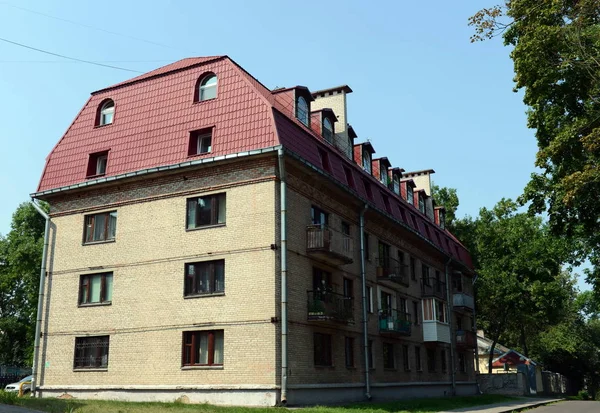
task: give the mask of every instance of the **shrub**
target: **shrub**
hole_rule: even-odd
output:
[[[7,392],[3,390],[0,390],[0,404],[15,405],[18,397],[16,392]]]
[[[587,391],[588,390],[580,390],[577,396],[578,399],[581,400],[587,400],[589,399],[589,395]]]

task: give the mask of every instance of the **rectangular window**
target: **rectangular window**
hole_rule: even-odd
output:
[[[86,175],[86,177],[93,177],[98,176],[105,175],[107,167],[108,151],[104,151],[95,153],[89,155],[88,165]]]
[[[344,277],[343,282],[343,293],[344,297],[352,298],[354,297],[354,293],[353,280]]]
[[[333,291],[333,287],[331,283],[331,273],[330,273],[319,268],[313,267],[313,291],[318,292],[316,291],[323,292],[329,292]]]
[[[446,354],[446,350],[441,350],[441,369],[443,373],[447,372],[447,367]]]
[[[380,241],[379,241],[378,245],[379,261],[379,266],[386,267],[390,267],[391,265],[389,258],[390,258],[390,246]]]
[[[311,221],[313,225],[320,225],[323,227],[327,227],[328,223],[328,218],[329,214],[323,210],[318,207],[312,205],[311,210]]]
[[[343,238],[343,250],[345,253],[352,254],[352,242],[350,230],[350,224],[342,220],[341,227]]]
[[[407,345],[403,345],[402,347],[403,363],[403,367],[405,371],[410,371],[410,367],[409,350],[409,346]]]
[[[406,299],[402,297],[398,297],[397,300],[397,310],[402,313],[407,313],[407,306]]]
[[[409,184],[407,184],[407,202],[412,205],[414,205],[414,195],[412,186]]]
[[[185,267],[185,279],[184,296],[192,296],[206,294],[220,293],[224,292],[224,260],[210,261],[186,264]]]
[[[426,321],[432,321],[436,320],[434,312],[434,304],[435,300],[431,298],[428,298],[423,300],[423,320]]]
[[[373,342],[372,340],[368,340],[367,347],[367,354],[368,364],[370,369],[375,369],[373,355],[372,346],[373,348]]]
[[[366,288],[367,312],[368,311],[369,313],[373,313],[373,308],[372,291],[372,287],[368,286]]]
[[[75,340],[74,365],[74,369],[83,369],[108,368],[109,342],[109,336],[96,336],[94,337],[76,337]]]
[[[461,352],[459,353],[458,354],[458,359],[459,369],[461,373],[465,373],[467,372],[466,361],[465,353]]]
[[[345,337],[345,366],[348,367],[354,367],[354,338],[349,337]]]
[[[331,335],[327,334],[317,333],[313,333],[314,345],[314,366],[333,366],[332,357],[332,350]]]
[[[103,273],[101,274],[93,274],[81,275],[80,280],[80,285],[79,304],[102,304],[100,303],[108,304],[112,302],[113,280],[113,273]]]
[[[187,199],[187,229],[192,229],[210,225],[225,224],[226,220],[226,197],[224,193],[220,194],[212,195]]]
[[[183,343],[182,366],[198,366],[223,365],[224,353],[224,330],[215,330],[213,331],[193,331],[183,332]]]
[[[410,266],[411,278],[412,280],[416,280],[417,279],[416,274],[416,263],[415,258],[411,256],[410,259]]]
[[[430,286],[431,286],[431,282],[429,274],[429,268],[427,265],[423,264],[421,265],[422,275],[422,279],[423,285]]]
[[[363,231],[364,237],[364,258],[366,261],[370,261],[369,246],[369,234]]]
[[[117,211],[111,211],[102,213],[85,216],[84,243],[88,243],[115,240],[117,217]]]
[[[435,367],[436,369],[435,362],[435,350],[431,349],[427,349],[427,363],[428,371],[431,372],[435,372]]]
[[[415,352],[416,370],[418,371],[422,371],[421,349],[419,346],[415,346]]]
[[[444,323],[447,323],[446,307],[444,303],[443,302],[438,300],[433,300],[435,301],[436,309],[436,317],[437,321]]]
[[[384,368],[389,369],[394,369],[395,367],[394,351],[394,347],[392,343],[383,343],[383,354]]]
[[[414,324],[415,326],[419,325],[419,304],[417,301],[413,301],[413,314]]]
[[[190,132],[190,140],[188,150],[188,155],[190,156],[204,154],[212,152],[212,129],[208,128],[210,129],[206,129]]]

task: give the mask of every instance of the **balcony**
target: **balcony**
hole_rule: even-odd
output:
[[[477,347],[477,339],[475,334],[473,331],[463,330],[456,330],[456,343],[457,349],[473,349]]]
[[[423,342],[433,342],[450,343],[451,341],[450,328],[448,324],[437,321],[427,321],[422,322],[423,334]]]
[[[308,306],[307,319],[310,321],[329,321],[343,323],[351,323],[354,321],[353,306],[353,298],[328,291],[307,291],[308,299]]]
[[[422,297],[435,297],[442,300],[446,301],[447,297],[446,296],[446,284],[440,280],[430,279],[422,279]]]
[[[334,265],[343,265],[353,263],[353,245],[352,240],[349,236],[321,225],[308,225],[306,234],[307,244],[307,254],[328,262]]]
[[[380,333],[384,334],[408,336],[411,336],[411,326],[412,326],[410,314],[391,309],[393,310],[380,310],[379,317],[379,327]]]
[[[402,264],[398,261],[389,257],[382,258],[379,258],[377,264],[377,279],[384,284],[389,284],[389,283],[407,286],[409,285],[408,270],[408,266]],[[392,285],[393,288],[396,285]]]
[[[471,296],[462,292],[453,292],[453,306],[455,311],[469,311],[469,312],[474,310],[474,298]]]

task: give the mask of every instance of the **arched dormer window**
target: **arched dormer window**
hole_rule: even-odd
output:
[[[398,194],[399,196],[400,192],[400,182],[398,176],[394,176],[393,181],[393,189],[394,193]]]
[[[301,96],[297,98],[296,107],[296,115],[297,119],[301,121],[305,126],[309,126],[309,108],[307,103],[305,99]]]
[[[204,76],[201,80],[198,85],[197,96],[197,101],[204,101],[216,98],[217,94],[218,79],[215,74],[210,73]]]
[[[99,109],[99,114],[98,118],[97,125],[101,126],[111,124],[113,123],[114,113],[115,108],[114,101],[109,99],[102,103]]]
[[[371,157],[370,153],[363,148],[363,153],[362,157],[363,169],[370,174],[371,174]]]
[[[384,166],[380,164],[380,181],[383,185],[387,186],[388,184],[388,179],[387,170]]]
[[[323,121],[322,130],[322,135],[325,140],[330,143],[333,143],[333,138],[334,132],[333,125],[330,119],[326,117],[325,117]]]

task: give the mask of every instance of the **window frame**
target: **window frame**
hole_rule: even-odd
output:
[[[200,102],[209,101],[218,98],[218,76],[214,73],[210,72],[205,74],[199,79],[196,94],[197,92],[197,97],[196,102]],[[214,97],[205,97],[202,95],[205,95],[207,90],[211,90],[214,88]],[[214,78],[215,80],[214,84],[207,85],[208,82]]]
[[[73,365],[73,370],[81,371],[92,370],[108,370],[109,357],[110,337],[109,335],[103,335],[101,336],[97,336],[75,337]],[[77,363],[82,359],[86,359],[89,357],[84,354],[83,356],[78,356],[78,351],[85,350],[86,342],[94,343],[95,340],[100,344],[95,346],[95,350],[96,354],[95,358],[95,364],[90,366],[86,366],[85,363]],[[98,360],[101,362],[96,365]]]
[[[325,141],[331,144],[333,144],[334,140],[334,129],[333,122],[328,118],[330,117],[324,117],[322,123],[322,135]],[[329,125],[329,128],[326,126]]]
[[[188,231],[211,227],[224,226],[226,225],[226,221],[227,209],[226,192],[222,192],[218,193],[188,198],[186,200],[186,231]],[[190,219],[190,203],[195,202],[203,198],[210,199],[211,207],[211,213],[210,223],[200,224],[195,223],[194,226],[191,226]],[[222,222],[219,222],[221,219],[219,215],[220,204],[221,200],[225,201],[224,216],[222,217]],[[199,209],[196,210],[195,222],[198,222],[200,213]]]
[[[198,367],[222,367],[224,364],[224,348],[225,350],[224,341],[224,330],[205,330],[183,331],[182,334],[182,348],[181,367],[183,368]],[[201,341],[197,339],[203,334],[207,334],[207,363],[195,363],[195,358],[198,353],[198,346]],[[221,357],[222,361],[221,363],[215,363],[215,343],[217,334],[221,334],[222,336],[223,345]],[[186,353],[188,346],[190,349],[190,362],[186,364]],[[191,335],[191,343],[187,344],[186,337]]]
[[[448,372],[447,359],[446,350],[444,349],[443,348],[440,352],[441,367],[441,371],[442,373],[446,373]]]
[[[355,367],[354,344],[354,338],[352,337],[345,336],[345,364],[346,368],[353,368]]]
[[[302,96],[298,96],[296,99],[296,108],[295,113],[298,120],[307,127],[311,126],[310,125],[310,107],[306,99]],[[300,102],[303,102],[305,108],[301,108]]]
[[[410,366],[410,362],[409,345],[403,344],[402,347],[403,365],[404,371],[411,371]]]
[[[391,370],[395,370],[396,366],[394,350],[394,343],[384,342],[382,344],[382,356],[384,365],[384,369]]]
[[[427,359],[427,363],[428,373],[432,373],[436,372],[436,353],[434,349],[427,349],[426,353]]]
[[[188,149],[188,156],[192,156],[203,155],[209,154],[213,152],[213,127],[197,130],[191,131],[189,140]],[[203,143],[208,140],[207,150],[203,150]]]
[[[117,210],[111,210],[92,214],[84,215],[84,220],[82,242],[83,245],[111,242],[115,242],[116,238],[116,230],[118,218]],[[103,232],[104,238],[97,240],[93,239],[95,231],[95,225],[98,216],[104,216],[105,222]],[[110,235],[111,219],[114,215],[114,234]],[[88,234],[88,229],[91,225],[92,227]]]
[[[108,160],[109,150],[105,150],[103,151],[95,152],[89,154],[87,167],[86,172],[86,179],[94,178],[106,175],[108,167]],[[103,161],[103,170],[99,167],[102,165],[100,161]]]
[[[318,332],[313,332],[313,352],[314,358],[313,362],[315,367],[333,367],[332,335]],[[324,350],[324,354],[323,352],[318,353],[318,350]]]
[[[415,355],[416,365],[416,369],[418,372],[422,372],[423,371],[422,358],[421,351],[421,347],[416,345],[415,346]]]
[[[113,99],[107,99],[100,103],[98,110],[98,116],[96,124],[97,127],[107,126],[114,123],[115,113],[115,103]],[[110,115],[110,122],[107,122],[106,119],[107,115]]]
[[[202,261],[198,262],[186,263],[184,267],[185,268],[184,277],[184,298],[190,298],[225,294],[225,259],[217,259],[219,260]],[[209,278],[208,282],[209,286],[209,291],[205,292],[198,292],[199,279],[200,279],[202,272],[202,266],[208,266]],[[218,282],[217,266],[221,264],[222,279],[221,281],[222,289],[217,291],[216,287]],[[190,277],[189,270],[190,267],[194,267],[194,272],[192,280],[192,291],[188,291],[188,277]]]
[[[365,150],[363,146],[362,151],[362,169],[370,174],[372,174],[372,160],[370,152],[366,151]]]
[[[80,277],[79,283],[78,306],[83,307],[91,306],[110,305],[112,304],[112,287],[111,290],[111,295],[110,300],[107,299],[106,294],[108,290],[107,283],[107,278],[110,277],[110,284],[113,285],[114,280],[114,276],[113,272],[105,272],[101,273],[81,274]],[[91,301],[92,293],[92,284],[91,279],[95,277],[101,277],[100,286],[100,300],[96,302]],[[83,301],[84,296],[84,285],[86,286],[85,289],[88,301]]]

